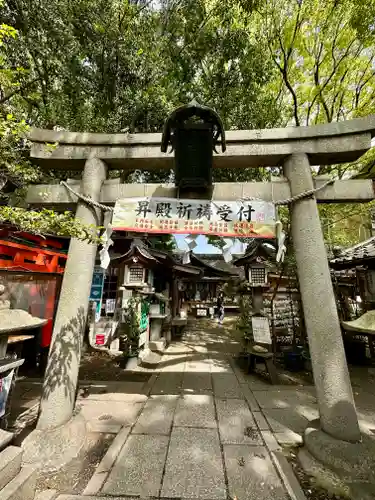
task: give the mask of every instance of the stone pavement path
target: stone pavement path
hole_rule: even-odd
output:
[[[127,421],[120,421],[122,428],[110,450],[86,489],[86,494],[107,495],[115,497],[145,497],[213,500],[225,500],[230,497],[239,500],[286,500],[290,498],[275,466],[275,457],[273,453],[279,446],[264,417],[250,387],[247,379],[233,363],[232,355],[239,350],[239,345],[225,328],[210,329],[208,323],[197,322],[180,341],[170,345],[163,357],[158,374],[153,376],[147,401],[135,394],[124,395],[124,403],[117,401],[107,406],[109,415],[116,405],[128,405]],[[262,389],[269,386],[259,382]]]

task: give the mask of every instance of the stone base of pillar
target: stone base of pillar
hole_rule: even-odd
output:
[[[56,428],[48,430],[35,430],[22,442],[23,454],[23,465],[36,465],[44,473],[52,473],[57,471],[71,462],[78,457],[84,445],[86,437],[86,422],[83,416],[78,414],[65,424]]]
[[[170,326],[168,326],[167,330],[166,328],[165,336],[166,346],[167,346],[171,343],[172,339],[172,327]]]
[[[157,368],[163,356],[163,354],[159,352],[153,351],[152,351],[147,347],[140,352],[138,359],[140,366],[147,368]]]
[[[166,345],[166,340],[167,339],[163,338],[157,341],[150,341],[148,345],[149,350],[156,352],[162,353],[165,351]]]
[[[166,318],[166,315],[150,315],[150,341],[156,341],[160,340],[161,337],[163,324]]]
[[[350,498],[357,500],[370,500],[375,498],[375,436],[363,432],[361,442],[351,443],[335,439],[320,429],[319,420],[310,423],[304,434],[304,446],[299,453],[299,459],[302,466],[309,475],[313,475],[320,485],[330,490],[332,494],[341,495],[345,494]]]

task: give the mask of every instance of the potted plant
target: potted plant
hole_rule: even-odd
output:
[[[240,314],[237,323],[237,327],[240,331],[242,335],[242,339],[245,346],[248,344],[252,337],[251,309],[251,296],[240,296]]]
[[[251,309],[251,297],[248,295],[241,295],[239,304],[240,308],[240,314],[237,323],[237,327],[241,334],[243,347],[243,351],[239,353],[238,360],[239,364],[244,368],[247,362],[247,347],[251,342],[253,337],[252,334]]]
[[[139,350],[140,321],[138,312],[139,306],[139,299],[136,297],[132,297],[129,301],[126,310],[124,321],[121,326],[120,337],[120,348],[123,352],[123,362],[125,366],[128,359],[133,358],[138,356]]]

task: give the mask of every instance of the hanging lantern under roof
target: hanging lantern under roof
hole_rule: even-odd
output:
[[[224,126],[218,114],[209,107],[201,105],[194,100],[188,104],[180,107],[173,111],[165,123],[162,139],[161,152],[167,152],[169,144],[175,155],[175,183],[178,189],[199,191],[209,189],[212,184],[213,151],[217,152],[216,147],[220,146],[223,153],[226,149]]]

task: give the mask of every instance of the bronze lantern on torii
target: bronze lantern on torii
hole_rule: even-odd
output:
[[[204,192],[211,188],[212,184],[213,151],[217,152],[217,146],[221,146],[222,153],[226,151],[225,133],[221,118],[213,109],[199,104],[196,100],[192,100],[189,104],[181,106],[172,112],[165,123],[162,139],[161,152],[166,152],[170,144],[175,154],[175,184],[180,193],[184,191]]]

